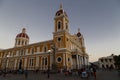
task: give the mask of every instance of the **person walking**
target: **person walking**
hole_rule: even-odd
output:
[[[49,76],[47,76],[49,80],[50,76],[50,69],[47,70],[47,75]]]
[[[93,67],[93,75],[96,79],[96,69],[97,68]]]
[[[26,69],[24,73],[25,74],[25,78],[28,78],[28,71]]]

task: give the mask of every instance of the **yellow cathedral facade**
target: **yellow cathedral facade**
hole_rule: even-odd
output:
[[[47,70],[48,68],[52,69],[53,68],[53,64],[55,64],[57,69],[68,69],[66,70],[73,69],[79,69],[87,65],[88,65],[89,57],[87,53],[86,54],[86,49],[84,44],[84,40],[83,36],[80,32],[80,30],[75,34],[74,35],[70,34],[69,29],[69,21],[68,17],[66,13],[62,8],[62,6],[60,6],[60,9],[55,13],[54,22],[54,26],[53,39],[36,43],[30,44],[29,43],[29,37],[27,33],[25,28],[23,28],[21,33],[17,34],[16,38],[15,39],[15,45],[13,48],[5,49],[1,49],[0,52],[0,69],[4,69],[6,68],[12,70],[16,70],[21,69],[26,70],[24,69],[31,70]]]

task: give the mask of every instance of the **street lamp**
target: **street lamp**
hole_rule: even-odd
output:
[[[48,79],[50,76],[50,56],[51,50],[48,50],[49,60],[48,69],[47,71],[48,75]]]
[[[53,60],[52,69],[55,70],[56,70],[56,65],[55,60],[55,56],[57,48],[56,48],[55,44],[51,47],[53,54]]]

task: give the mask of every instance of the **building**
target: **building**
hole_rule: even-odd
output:
[[[115,62],[113,57],[115,56],[113,55],[105,57],[103,57],[99,58],[98,63],[99,61],[99,68],[107,69],[112,68],[112,69],[115,68],[115,63],[114,65]]]
[[[54,22],[54,27],[53,38],[54,39],[41,42],[30,44],[29,43],[29,39],[30,39],[26,32],[26,30],[27,29],[23,28],[21,33],[17,34],[16,38],[15,39],[15,46],[12,48],[0,50],[0,69],[5,69],[7,68],[13,70],[21,69],[36,70],[36,69],[43,70],[47,70],[48,68],[52,69],[55,67],[58,69],[78,69],[88,65],[88,60],[89,58],[87,53],[86,52],[85,48],[83,35],[80,32],[80,30],[75,34],[74,35],[70,34],[69,29],[69,21],[68,17],[66,13],[62,8],[62,6],[60,6],[60,9],[55,13]]]

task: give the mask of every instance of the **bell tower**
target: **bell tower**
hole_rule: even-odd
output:
[[[63,10],[62,5],[61,3],[59,10],[56,12],[54,19],[54,21],[55,25],[53,26],[55,26],[54,31],[54,32],[58,32],[63,30],[69,32],[69,24],[68,26],[69,22],[68,17],[65,11]]]
[[[65,11],[63,10],[62,5],[61,3],[59,10],[55,13],[54,22],[54,27],[53,38],[54,42],[58,48],[65,48],[66,47],[67,37],[66,37],[69,33],[69,22],[68,17]]]

